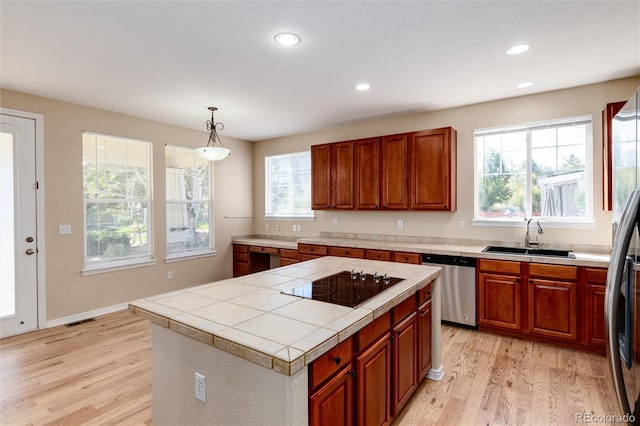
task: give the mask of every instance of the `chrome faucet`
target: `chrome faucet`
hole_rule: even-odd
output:
[[[525,239],[525,248],[530,248],[539,246],[538,245],[538,240],[537,235],[534,241],[530,241],[530,234],[529,227],[532,220],[535,220],[538,227],[538,234],[540,234],[544,233],[544,231],[540,224],[538,220],[533,218],[528,219],[528,220],[525,218],[527,221]]]

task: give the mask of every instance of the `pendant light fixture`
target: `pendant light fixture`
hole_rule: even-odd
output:
[[[211,112],[211,119],[206,122],[206,127],[208,131],[210,131],[209,139],[207,145],[196,149],[196,152],[203,158],[210,161],[218,161],[226,158],[230,154],[230,150],[224,146],[217,133],[217,130],[224,130],[224,124],[220,122],[216,123],[214,117],[214,113],[217,109],[217,107],[210,107],[208,108]],[[219,146],[215,145],[218,141]]]

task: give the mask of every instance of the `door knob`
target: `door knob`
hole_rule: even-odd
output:
[[[30,248],[26,250],[26,254],[28,255],[32,255],[36,252],[32,249]]]

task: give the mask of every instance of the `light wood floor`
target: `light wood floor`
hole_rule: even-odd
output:
[[[608,371],[605,357],[543,344],[443,325],[443,361],[446,374],[441,382],[425,380],[393,425],[481,425],[508,424],[539,425],[552,424],[563,425],[576,424],[576,413],[617,414],[618,410]],[[0,425],[151,424],[151,350],[150,323],[123,311],[99,317],[95,321],[69,328],[63,326],[0,340]]]

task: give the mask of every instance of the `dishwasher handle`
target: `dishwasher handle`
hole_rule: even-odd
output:
[[[449,265],[475,268],[476,266],[477,259],[472,257],[456,256],[422,253],[422,264],[432,264]]]

